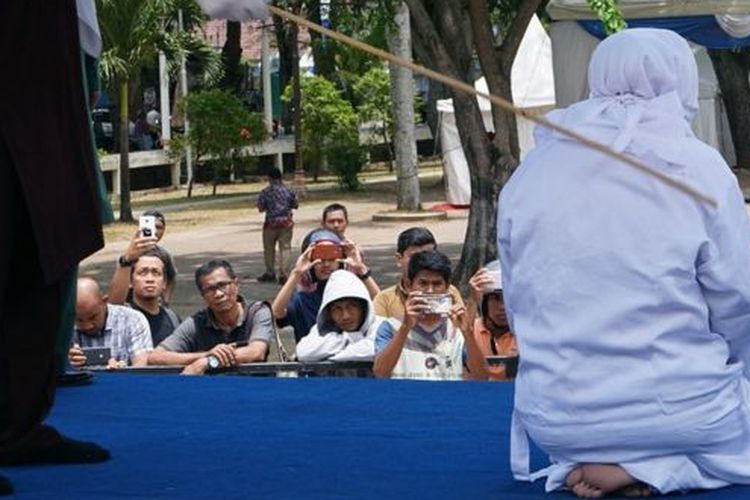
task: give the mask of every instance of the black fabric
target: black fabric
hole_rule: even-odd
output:
[[[47,284],[42,273],[28,211],[20,194],[21,189],[2,136],[0,135],[0,243],[0,462],[24,450],[53,445],[61,439],[53,429],[41,425],[53,403],[55,384],[55,344],[60,315],[59,287],[57,283]]]
[[[48,283],[55,282],[85,257],[103,246],[99,207],[95,179],[90,129],[83,86],[76,3],[72,1],[24,0],[2,0],[0,4],[0,67],[5,69],[0,86],[0,135],[5,140],[6,156],[12,159],[19,185],[18,200],[25,200],[43,275]]]
[[[128,304],[135,310],[143,314],[147,320],[149,325],[154,348],[171,334],[176,329],[180,322],[178,316],[170,309],[161,306],[158,314],[154,315],[141,308],[133,301]]]

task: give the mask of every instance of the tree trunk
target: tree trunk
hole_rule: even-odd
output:
[[[420,189],[418,173],[417,156],[414,121],[414,88],[412,71],[390,63],[391,97],[394,115],[394,128],[393,141],[395,153],[397,176],[397,209],[403,211],[417,211],[421,209]],[[394,21],[396,28],[388,31],[388,44],[392,53],[408,60],[412,60],[411,47],[411,32],[409,20],[409,10],[405,2],[400,2],[396,9]]]
[[[224,73],[219,84],[220,88],[236,95],[241,94],[241,90],[242,77],[240,64],[242,51],[241,44],[241,23],[234,21],[227,21],[226,30],[226,40],[221,53],[221,57],[224,68]]]
[[[129,127],[128,104],[129,89],[128,80],[123,80],[120,85],[120,97],[119,101],[120,117],[120,184],[121,191],[120,198],[120,221],[125,222],[129,222],[133,221],[133,217],[130,198],[129,152]]]
[[[750,85],[748,81],[748,67],[744,62],[744,55],[727,50],[708,49],[708,52],[714,68],[720,88],[729,123],[736,156],[736,166],[740,168],[750,168],[750,122]]]
[[[302,117],[301,86],[299,64],[299,52],[297,40],[298,29],[296,23],[291,23],[290,30],[294,41],[291,52],[292,56],[293,94],[292,104],[294,129],[295,159],[294,182],[296,191],[301,198],[306,194],[303,154],[304,147]]]
[[[283,93],[286,88],[293,80],[294,71],[293,50],[296,50],[297,44],[297,25],[294,23],[287,23],[283,18],[274,15],[273,18],[275,31],[279,53],[279,75],[280,91]],[[292,129],[294,123],[293,106],[293,102],[287,103],[282,101],[281,120],[281,124],[287,131]],[[292,13],[298,13],[292,8]]]

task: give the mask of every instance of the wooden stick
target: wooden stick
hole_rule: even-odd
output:
[[[353,47],[400,66],[408,68],[414,72],[449,86],[462,92],[485,98],[501,108],[507,111],[548,128],[578,142],[583,145],[633,167],[642,172],[652,176],[692,197],[697,200],[706,203],[716,209],[717,201],[692,187],[671,177],[666,174],[647,165],[630,156],[613,150],[606,145],[590,139],[574,131],[551,122],[542,116],[533,114],[526,110],[515,106],[510,102],[498,96],[478,91],[473,86],[400,57],[343,34],[323,27],[304,18],[269,4],[268,8],[272,13]]]

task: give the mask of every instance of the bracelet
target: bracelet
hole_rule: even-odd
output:
[[[366,272],[364,274],[360,275],[357,276],[363,281],[367,279],[371,276],[371,269],[368,268]]]
[[[118,262],[119,266],[124,267],[130,267],[134,265],[135,261],[126,260],[124,255],[122,255],[118,258]]]

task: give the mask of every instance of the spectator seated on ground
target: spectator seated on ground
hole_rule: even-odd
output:
[[[474,338],[483,356],[518,356],[518,348],[515,336],[510,330],[504,305],[502,289],[502,279],[498,266],[497,270],[490,271],[486,268],[479,269],[470,280],[471,297],[467,306],[471,314],[475,315],[478,307],[482,315],[472,321]],[[511,378],[506,372],[506,365],[487,366],[490,380],[507,380]]]
[[[296,348],[297,360],[304,362],[310,362],[327,360],[336,361],[371,361],[374,357],[374,338],[382,318],[376,317],[369,294],[361,279],[351,272],[344,270],[337,270],[331,274],[324,292],[321,306],[317,316],[317,322],[306,336],[301,339]]]
[[[408,267],[411,256],[424,251],[436,250],[437,246],[434,236],[426,227],[413,227],[400,233],[397,240],[396,265],[401,271],[401,277],[399,283],[383,290],[375,296],[373,303],[377,315],[386,318],[395,318],[403,321],[405,310],[405,304],[408,294]],[[451,295],[455,304],[463,306],[463,300],[458,289],[450,284],[448,290]]]
[[[239,295],[239,284],[231,264],[224,260],[210,260],[195,271],[196,286],[203,297],[207,307],[188,318],[166,339],[157,346],[149,357],[149,365],[185,365],[184,374],[202,374],[208,371],[266,359],[269,345],[273,336],[273,321],[270,308],[266,302],[246,301]]]
[[[123,304],[130,301],[130,286],[131,268],[141,255],[147,252],[154,251],[164,257],[165,267],[164,273],[166,281],[166,286],[162,298],[166,305],[170,300],[175,286],[177,271],[170,253],[163,247],[158,244],[163,237],[166,227],[165,217],[161,212],[154,210],[144,211],[143,216],[153,216],[155,220],[155,227],[156,231],[154,235],[146,236],[142,235],[141,229],[137,230],[130,242],[124,254],[119,257],[115,272],[110,283],[109,292],[109,301],[113,304]]]
[[[88,277],[80,277],[77,281],[77,292],[75,330],[72,340],[73,344],[68,353],[69,363],[76,368],[80,368],[87,363],[85,348],[109,348],[111,353],[107,366],[111,368],[122,368],[128,366],[146,366],[149,353],[153,347],[148,321],[142,314],[128,307],[109,304],[107,295],[103,294],[95,279]]]
[[[465,307],[461,304],[454,304],[448,290],[451,273],[451,265],[449,259],[437,250],[419,252],[410,258],[408,271],[407,294],[404,319],[389,318],[379,326],[376,337],[376,356],[372,372],[378,377],[449,380],[458,380],[466,376],[477,379],[487,379],[486,362],[476,343]],[[467,371],[464,375],[464,358],[466,362]]]
[[[361,261],[361,257],[356,247],[343,245],[338,235],[327,230],[319,229],[314,231],[303,240],[302,252],[290,274],[289,278],[277,295],[273,302],[273,312],[279,326],[293,326],[295,339],[298,343],[310,330],[316,322],[326,284],[331,274],[344,265],[362,280],[369,291],[371,284],[377,287],[366,265]]]
[[[131,293],[127,305],[143,314],[148,321],[154,347],[174,332],[180,323],[180,318],[172,309],[162,304],[162,296],[166,287],[165,269],[169,266],[169,259],[155,248],[141,255],[131,267],[130,278]]]

